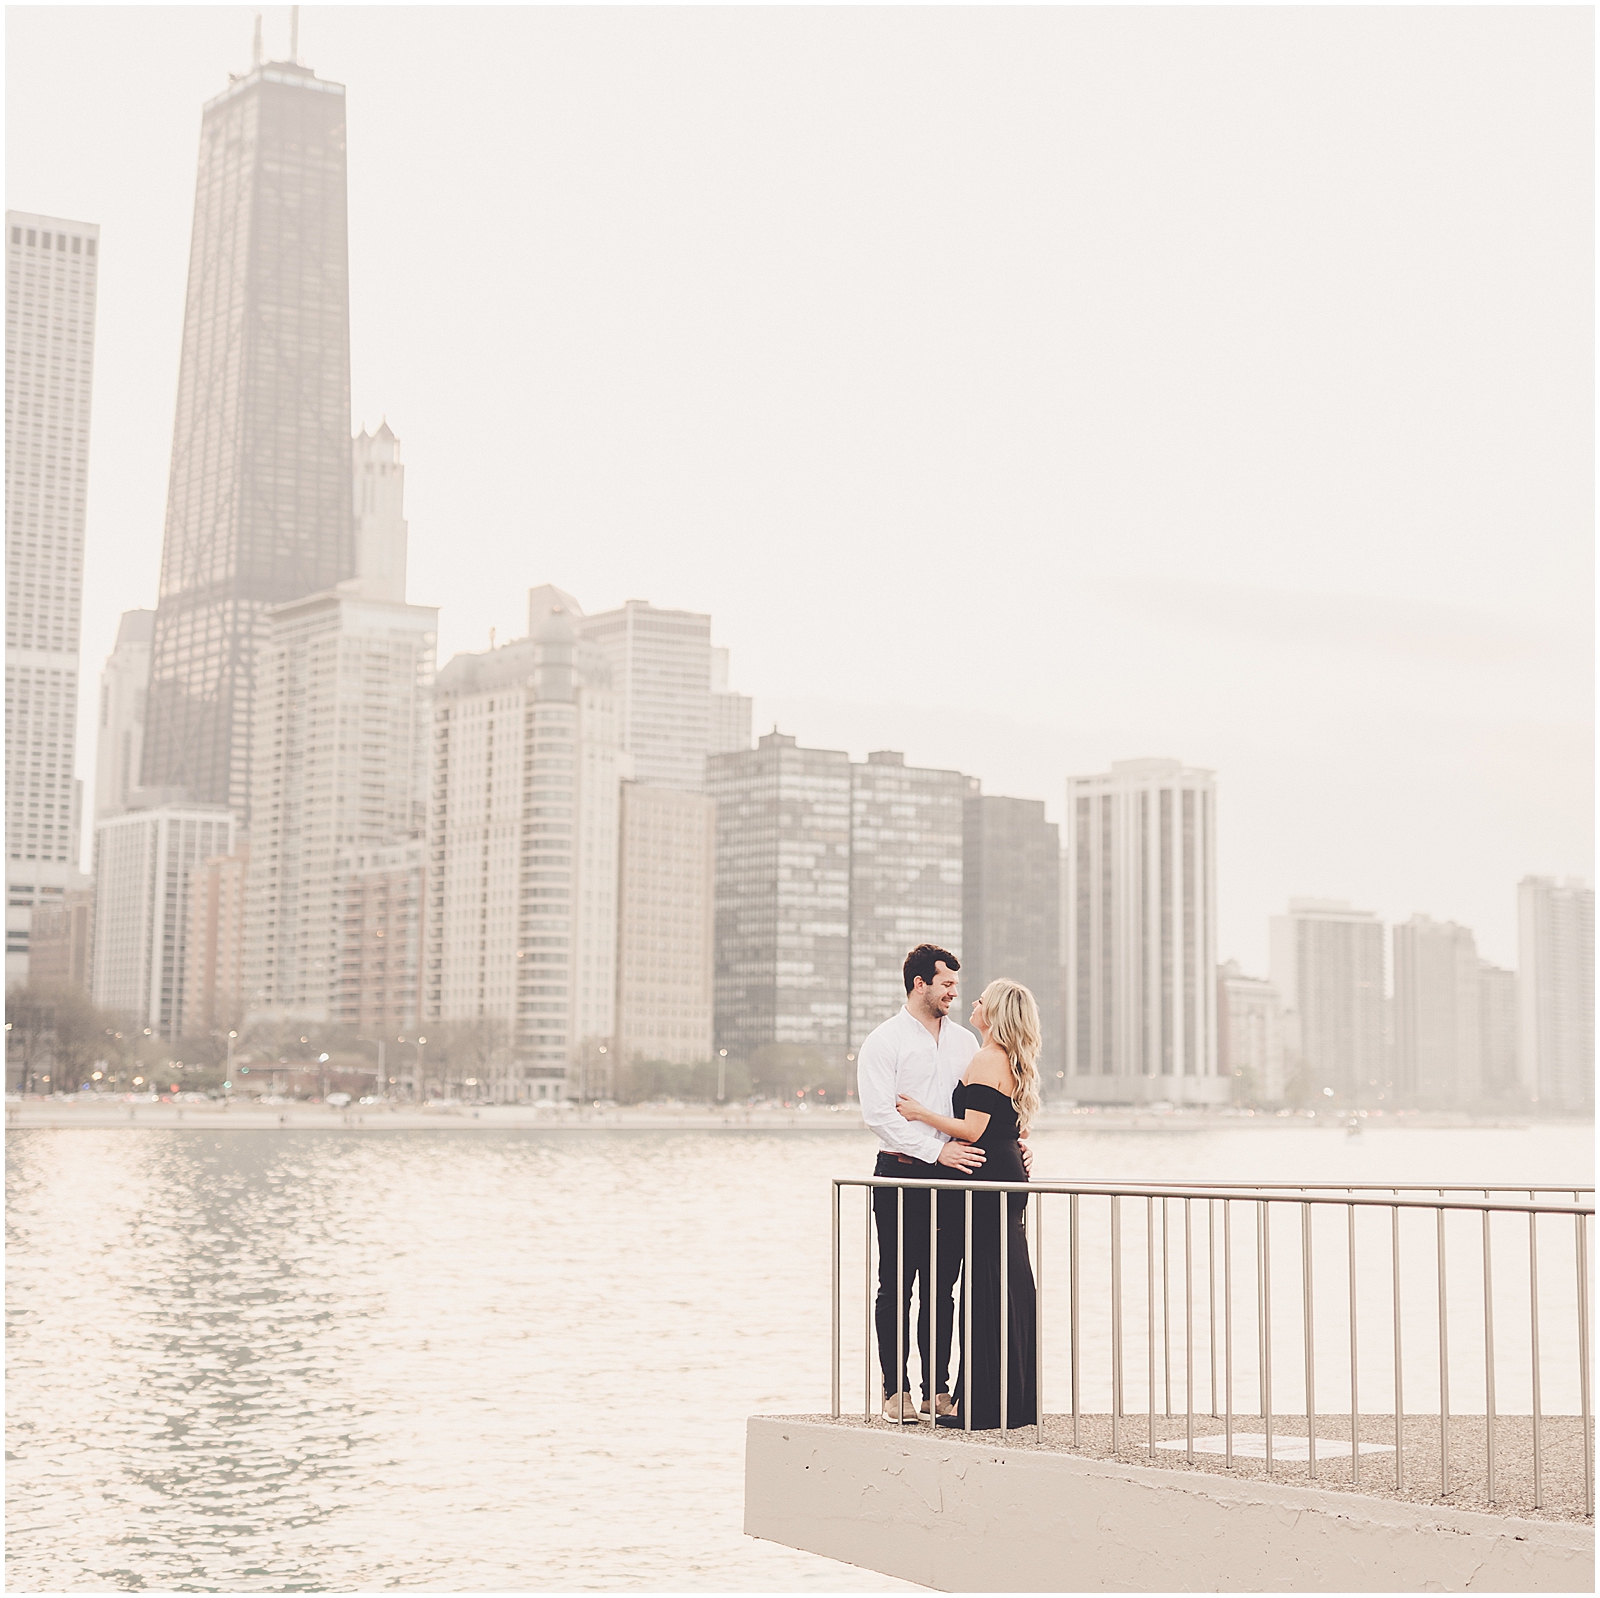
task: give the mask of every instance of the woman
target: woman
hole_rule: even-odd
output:
[[[974,1003],[970,1019],[983,1041],[953,1095],[954,1117],[938,1116],[907,1095],[896,1102],[902,1116],[983,1148],[986,1158],[974,1180],[1023,1183],[1028,1180],[1019,1145],[1039,1109],[1040,1020],[1035,999],[1026,986],[997,978]],[[971,1293],[971,1346],[964,1335],[961,1371],[956,1381],[956,1415],[939,1418],[939,1425],[966,1426],[962,1410],[970,1370],[971,1428],[990,1429],[1001,1426],[1000,1194],[973,1196],[970,1272],[963,1278],[960,1326],[965,1327]],[[1014,1192],[1006,1196],[1007,1297],[1006,1426],[1032,1425],[1036,1420],[1035,1289],[1024,1226],[1028,1194]]]

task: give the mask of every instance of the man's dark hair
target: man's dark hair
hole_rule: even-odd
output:
[[[919,977],[930,987],[934,979],[936,964],[942,961],[949,971],[958,972],[961,964],[954,955],[945,949],[929,944],[923,944],[913,949],[906,957],[903,968],[905,989],[908,995],[913,991],[915,979]]]

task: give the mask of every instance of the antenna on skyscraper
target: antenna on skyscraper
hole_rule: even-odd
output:
[[[298,65],[298,43],[299,5],[292,5],[290,9],[290,61]]]
[[[262,15],[258,12],[255,17],[252,51],[252,68],[258,68],[262,62]]]

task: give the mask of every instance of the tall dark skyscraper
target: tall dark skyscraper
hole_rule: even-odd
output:
[[[355,574],[351,473],[345,90],[296,63],[257,65],[204,107],[166,521],[142,769],[144,786],[183,789],[191,800],[226,805],[248,821],[250,723],[255,655],[268,608],[327,588]]]

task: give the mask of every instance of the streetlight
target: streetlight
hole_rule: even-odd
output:
[[[719,1050],[717,1099],[719,1103],[725,1101],[725,1081],[727,1048]]]

